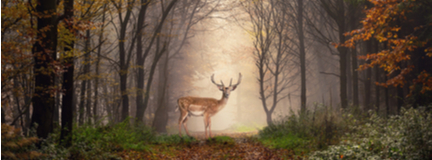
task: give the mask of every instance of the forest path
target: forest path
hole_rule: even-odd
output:
[[[243,159],[252,160],[263,159],[268,160],[291,159],[300,159],[293,157],[297,157],[292,150],[282,149],[271,149],[266,147],[256,140],[250,137],[258,133],[256,132],[228,133],[213,133],[214,138],[208,139],[204,139],[204,133],[200,132],[195,132],[190,134],[198,140],[198,141],[186,144],[174,145],[152,145],[151,152],[129,151],[124,151],[118,154],[123,159],[182,159],[192,160],[215,159]],[[232,138],[233,139],[227,138],[227,136]]]

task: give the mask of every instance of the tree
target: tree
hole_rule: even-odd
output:
[[[363,27],[344,34],[346,35],[353,36],[338,48],[349,47],[353,48],[357,41],[369,41],[373,39],[383,44],[386,48],[375,53],[370,53],[364,56],[359,57],[369,61],[358,68],[363,70],[368,68],[377,67],[383,68],[387,72],[387,76],[394,75],[382,83],[376,82],[376,84],[386,87],[391,86],[402,88],[406,83],[410,84],[410,93],[408,96],[419,93],[424,94],[432,90],[432,78],[430,74],[432,71],[431,67],[424,66],[431,62],[432,53],[431,40],[432,35],[428,34],[432,25],[428,20],[431,16],[430,9],[432,9],[429,1],[408,1],[398,0],[390,1],[368,0],[373,5],[365,10],[366,18],[361,21]],[[420,95],[416,95],[416,104],[428,102]]]
[[[65,146],[71,146],[72,142],[72,135],[71,137],[73,122],[73,111],[74,85],[74,56],[73,52],[74,44],[74,40],[67,43],[64,49],[64,64],[67,68],[67,71],[63,73],[63,82],[62,87],[64,91],[64,96],[62,97],[61,128],[61,133],[60,137],[61,143]],[[73,33],[73,20],[74,12],[73,14],[74,6],[74,0],[66,0],[64,6],[64,20],[69,31]]]
[[[306,109],[306,57],[304,41],[303,21],[303,0],[297,0],[297,26],[298,32],[297,30],[299,45],[300,60],[301,76],[301,112],[304,113],[305,113]]]
[[[163,3],[161,3],[161,9],[162,13],[161,18],[155,29],[148,45],[144,53],[144,55],[148,55],[156,39],[156,46],[154,58],[151,65],[150,70],[149,77],[147,80],[147,84],[146,88],[144,92],[144,101],[142,105],[143,106],[136,106],[137,108],[136,117],[138,121],[143,121],[144,113],[148,105],[149,97],[149,93],[153,79],[153,78],[157,64],[162,55],[166,52],[166,49],[167,45],[165,41],[161,49],[160,46],[160,35],[163,25],[165,22],[165,20],[172,9],[178,0],[171,0],[171,1],[165,9],[165,7]],[[139,81],[136,83],[144,83]],[[140,98],[142,97],[137,97]]]
[[[34,96],[32,100],[33,106],[33,110],[31,126],[35,126],[37,123],[37,129],[36,129],[38,137],[43,138],[47,138],[49,133],[53,133],[53,124],[54,100],[53,91],[55,91],[54,80],[56,71],[54,66],[58,64],[56,60],[57,54],[56,50],[57,44],[57,0],[46,0],[48,1],[36,0],[36,10],[35,15],[37,18],[37,30],[36,41],[33,46],[32,51],[34,58],[34,73],[35,87]]]
[[[280,101],[288,96],[288,94],[283,94],[290,84],[290,79],[288,75],[288,64],[289,52],[291,44],[287,43],[289,39],[289,33],[286,21],[288,16],[284,11],[286,8],[282,7],[280,1],[256,2],[249,2],[241,3],[250,18],[252,25],[252,32],[254,43],[254,49],[255,63],[258,69],[259,96],[264,110],[266,114],[266,118],[268,125],[273,125],[272,115],[277,105]]]

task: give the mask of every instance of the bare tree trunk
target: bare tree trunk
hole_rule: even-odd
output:
[[[351,66],[352,72],[352,76],[353,100],[353,105],[358,107],[359,105],[359,99],[358,78],[358,72],[357,70],[358,66],[357,55],[357,51],[354,49],[352,49],[351,52],[352,68]]]
[[[380,89],[379,85],[375,85],[375,101],[376,113],[379,113],[380,107]],[[375,72],[375,82],[380,82],[380,70],[378,66],[377,66],[374,68]]]
[[[159,65],[159,75],[158,90],[159,94],[158,95],[158,103],[157,108],[155,113],[155,117],[152,125],[155,130],[160,133],[165,133],[166,131],[166,127],[168,120],[168,106],[167,108],[168,103],[164,100],[166,100],[166,96],[168,77],[168,68],[169,56],[167,52],[164,56],[164,61],[160,62]]]
[[[352,60],[351,56],[352,56],[350,52],[349,53],[349,49],[347,49],[346,54],[347,52],[346,57],[347,57],[346,62],[346,67],[347,83],[347,99],[348,103],[352,102],[353,100],[353,92],[352,88],[353,90],[352,84],[353,80],[352,79],[352,70],[351,66],[352,68],[351,58]]]
[[[305,113],[306,109],[306,63],[305,65],[306,61],[305,62],[306,56],[304,42],[303,20],[303,0],[297,0],[298,6],[297,14],[298,32],[299,46],[300,54],[300,58],[301,78],[301,112],[304,113]]]
[[[127,8],[126,14],[123,18],[122,14],[119,10],[118,15],[120,19],[119,44],[119,60],[120,60],[119,64],[120,72],[119,70],[120,84],[120,91],[122,104],[121,115],[121,121],[125,120],[129,115],[129,97],[127,91],[127,85],[129,65],[131,53],[126,50],[126,33],[129,21],[132,14],[132,10],[133,4],[135,1],[133,0],[132,1],[128,1],[126,5],[127,5],[126,10]],[[135,42],[135,38],[133,38],[131,44],[131,45],[130,52]],[[121,4],[116,4],[120,6],[119,8],[122,8]]]
[[[78,125],[80,126],[84,124],[84,111],[85,99],[85,95],[86,85],[87,81],[85,80],[83,80],[81,84],[80,95],[80,99],[78,111],[79,116],[78,119],[79,119],[78,121]]]
[[[141,0],[141,4],[142,3],[138,17],[137,28],[137,41],[136,56],[137,56],[136,63],[137,67],[138,65],[137,71],[138,69],[137,76],[137,84],[136,96],[137,94],[136,101],[136,112],[144,112],[140,110],[144,104],[144,96],[143,98],[144,92],[144,79],[145,75],[144,68],[144,63],[148,55],[148,51],[146,54],[143,54],[143,45],[142,41],[144,26],[146,12],[148,5],[150,2],[150,0]],[[136,116],[137,120],[138,121],[142,121],[142,117],[140,117]]]
[[[155,52],[153,63],[151,66],[149,75],[149,79],[147,80],[147,84],[146,89],[144,93],[144,102],[142,106],[137,106],[137,111],[136,116],[137,120],[143,120],[145,111],[147,109],[149,98],[149,92],[151,88],[151,83],[153,80],[153,75],[157,64],[160,58],[165,51],[165,48],[167,44],[164,43],[164,44],[161,50]],[[166,18],[178,0],[172,0],[167,7],[163,12],[161,19],[161,20],[156,28],[155,32],[154,32],[149,44],[144,53],[144,55],[148,55],[153,44],[156,38],[157,40],[156,45],[159,45],[159,34],[161,31]],[[159,46],[156,46],[157,50],[158,50]]]
[[[364,104],[364,110],[367,111],[371,109],[371,78],[372,73],[371,68],[367,68],[369,69],[366,69],[366,76],[364,82],[365,87]],[[366,49],[367,53],[365,54],[368,54],[372,52],[372,40],[368,40],[367,42],[366,40]],[[368,61],[365,62],[368,63]]]
[[[91,52],[90,50],[91,46],[91,39],[90,30],[87,30],[86,33],[85,47],[84,49],[86,53],[84,59],[84,75],[86,83],[86,95],[84,99],[85,101],[85,108],[86,112],[85,116],[86,120],[83,119],[83,121],[87,122],[90,126],[91,124],[91,100],[91,88],[92,90],[91,84],[91,80],[90,76],[92,75],[90,70],[91,64],[91,58],[90,60]]]
[[[92,89],[91,85],[91,81],[89,78],[87,81],[87,88],[86,93],[87,91],[86,96],[87,94],[86,101],[86,120],[87,118],[86,122],[90,125],[92,124],[92,119],[91,102],[92,100],[91,95]],[[90,64],[88,64],[88,68],[90,68]],[[92,74],[90,73],[92,72],[88,72],[88,75]]]
[[[384,94],[385,99],[386,111],[386,115],[388,118],[390,113],[389,102],[389,97],[388,99],[389,95],[388,90],[389,90],[388,87],[385,87],[384,92],[385,90],[385,96]],[[385,74],[384,76],[384,82],[388,81],[387,80],[387,76]]]
[[[340,91],[341,107],[345,109],[348,104],[347,93],[346,66],[347,68],[346,62],[347,58],[347,48],[343,47],[338,47],[339,54],[340,74]],[[345,31],[346,33],[345,15],[345,11],[344,0],[337,0],[337,4],[339,12],[337,13],[341,16],[339,16],[338,24],[339,42],[343,43],[343,41],[344,43],[346,38],[344,35]]]
[[[355,49],[350,49],[351,65],[351,70],[352,76],[351,80],[352,94],[352,101],[354,106],[358,107],[359,105],[359,98],[358,80],[358,74],[357,67],[358,69],[357,50]],[[356,29],[357,28],[356,25],[358,22],[358,14],[357,12],[359,7],[355,6],[354,4],[350,3],[349,6],[349,12],[348,10],[349,18],[349,29],[352,30]]]
[[[97,120],[98,122],[99,117],[98,116],[98,110],[99,94],[99,88],[100,64],[101,52],[103,40],[104,39],[103,35],[104,31],[104,27],[102,25],[99,37],[99,43],[98,41],[99,46],[98,47],[95,67],[95,79],[94,92],[95,92],[93,108],[93,120],[96,125],[98,125]],[[102,24],[105,24],[105,12],[104,13],[103,11],[102,18]],[[103,7],[103,8],[104,12],[106,10],[106,3]]]

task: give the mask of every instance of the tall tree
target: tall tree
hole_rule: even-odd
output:
[[[300,100],[301,106],[301,112],[304,113],[305,113],[306,109],[306,55],[304,41],[303,21],[303,0],[297,0],[297,25],[298,33],[297,31],[299,44],[300,63],[301,73],[300,71],[301,77],[301,102]]]
[[[147,85],[144,92],[144,101],[142,106],[137,106],[137,108],[136,117],[138,121],[143,121],[144,115],[145,110],[147,109],[149,98],[149,93],[153,79],[153,75],[154,75],[157,64],[160,58],[166,51],[166,43],[164,43],[162,48],[159,48],[159,43],[160,35],[163,25],[165,22],[165,20],[172,9],[178,0],[171,0],[171,1],[165,8],[164,3],[161,3],[161,7],[162,15],[160,20],[155,29],[148,45],[145,51],[144,50],[144,55],[148,55],[156,39],[157,39],[156,46],[156,51],[150,68],[149,77],[147,80]]]
[[[372,39],[384,44],[385,49],[374,53],[370,53],[359,58],[370,60],[367,64],[361,65],[359,69],[373,68],[374,66],[382,68],[388,73],[387,76],[393,76],[385,82],[378,84],[386,87],[390,86],[399,87],[403,87],[406,83],[410,84],[410,89],[411,93],[417,93],[414,99],[422,101],[422,103],[427,102],[422,100],[426,93],[429,94],[432,89],[432,82],[430,74],[432,71],[431,67],[423,66],[432,60],[431,34],[424,34],[429,32],[432,24],[427,21],[432,14],[430,12],[431,6],[429,1],[390,1],[368,0],[372,5],[365,9],[366,18],[361,21],[363,27],[346,34],[352,36],[348,41],[341,45],[352,48],[357,41],[369,41]],[[398,96],[402,96],[398,100],[400,106],[404,97],[403,90],[398,88]],[[410,22],[405,20],[410,18]]]
[[[72,139],[71,132],[72,134],[73,116],[73,109],[74,87],[74,56],[73,52],[74,44],[74,40],[67,43],[64,49],[64,64],[66,68],[67,66],[66,72],[63,73],[63,82],[62,86],[64,91],[64,94],[62,98],[61,115],[61,132],[60,139],[62,144],[67,147],[72,145]],[[74,0],[65,0],[64,7],[64,21],[69,31],[73,34],[74,30],[73,29],[74,4]]]
[[[33,46],[32,51],[34,58],[34,73],[35,87],[34,96],[32,100],[33,106],[33,110],[31,126],[35,126],[37,123],[37,129],[36,129],[38,137],[43,138],[47,138],[49,133],[53,133],[53,116],[55,105],[54,96],[52,96],[54,87],[54,66],[56,63],[57,32],[57,0],[36,0],[36,6],[37,30],[36,41]]]
[[[117,2],[112,0],[112,3],[116,8],[119,20],[118,42],[119,50],[119,68],[120,86],[121,102],[122,100],[121,116],[120,120],[122,121],[126,119],[129,115],[129,95],[127,89],[127,82],[128,78],[129,68],[130,61],[136,38],[136,36],[131,36],[133,37],[128,51],[127,46],[126,40],[127,36],[127,29],[132,15],[133,7],[135,3],[135,0],[127,0],[125,5],[122,0]]]
[[[137,111],[136,116],[138,121],[142,121],[142,118],[138,112],[145,112],[140,110],[141,106],[145,105],[144,104],[144,85],[145,73],[144,62],[146,61],[148,54],[148,52],[144,54],[143,51],[143,36],[144,32],[146,11],[151,1],[149,0],[141,0],[140,10],[138,14],[137,29],[137,34],[136,32],[137,38],[136,60],[137,72],[137,78],[136,83],[137,87],[136,92],[137,97],[136,98],[136,105]]]
[[[290,48],[289,43],[287,46],[288,36],[287,23],[286,23],[288,15],[284,11],[285,9],[280,1],[262,1],[258,2],[247,2],[241,3],[249,17],[252,23],[252,33],[254,42],[254,53],[255,63],[258,69],[259,96],[266,115],[266,120],[268,125],[272,125],[273,123],[272,115],[280,101],[289,95],[283,93],[288,87],[290,83],[287,73],[287,63],[289,55],[288,51]]]

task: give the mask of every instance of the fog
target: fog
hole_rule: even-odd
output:
[[[68,120],[80,126],[87,124],[113,125],[130,118],[130,123],[144,124],[160,133],[177,133],[180,113],[175,111],[178,107],[177,100],[182,97],[191,96],[221,99],[222,93],[210,79],[212,75],[218,84],[221,80],[226,85],[237,82],[240,72],[243,80],[230,95],[226,106],[211,118],[211,130],[223,132],[236,132],[257,130],[302,110],[306,113],[314,113],[316,109],[326,106],[337,111],[353,106],[368,110],[376,106],[378,111],[385,109],[381,106],[386,105],[386,112],[398,112],[389,106],[403,105],[405,100],[398,98],[410,93],[407,85],[403,88],[375,86],[374,82],[381,83],[397,75],[384,74],[383,70],[370,68],[364,71],[358,70],[359,66],[368,62],[357,58],[386,48],[377,41],[357,43],[355,48],[334,47],[348,39],[344,34],[360,26],[362,7],[356,6],[344,1],[321,1],[317,0],[295,1],[268,0],[262,1],[248,0],[244,1],[224,0],[162,0],[157,1],[125,1],[92,1],[94,7],[85,12],[76,9],[75,16],[81,18],[73,31],[66,27],[63,21],[59,22],[58,32],[48,35],[56,35],[52,41],[59,41],[51,49],[57,50],[51,56],[55,63],[48,62],[42,57],[42,62],[55,69],[49,71],[50,75],[44,80],[47,84],[43,87],[35,83],[34,77],[45,74],[42,70],[34,70],[32,47],[36,36],[29,26],[31,18],[16,20],[21,22],[1,33],[5,35],[1,42],[21,44],[13,50],[2,50],[9,59],[2,69],[5,74],[2,89],[2,104],[14,104],[2,109],[6,121],[20,121],[23,128],[28,128],[32,116],[41,117],[32,109],[40,109],[32,106],[41,106],[40,113],[50,112],[50,116],[42,117],[38,123],[61,122],[62,107],[68,105],[67,109],[71,110]],[[204,130],[204,118],[191,116],[187,123],[191,131],[200,132]],[[33,102],[32,94],[41,94],[42,99],[51,99],[50,103],[43,101]],[[77,0],[76,5],[86,8],[87,4]],[[325,8],[330,6],[343,7],[339,9]],[[46,105],[54,109],[43,110]],[[21,34],[24,39],[16,38]],[[425,64],[411,62],[409,64]],[[340,14],[335,11],[345,12]]]
[[[235,84],[239,77],[239,73],[243,75],[241,83],[235,91],[231,92],[228,102],[222,110],[212,117],[212,130],[218,131],[226,130],[236,125],[244,125],[252,127],[260,128],[265,125],[265,115],[262,111],[258,97],[258,86],[256,82],[254,61],[252,53],[252,40],[249,34],[234,21],[226,14],[216,12],[214,16],[219,18],[203,21],[193,28],[195,31],[194,37],[189,40],[189,44],[182,50],[188,54],[187,58],[179,62],[195,66],[191,68],[197,69],[191,77],[196,77],[191,86],[184,86],[183,89],[194,88],[187,96],[208,97],[222,99],[222,92],[211,82],[210,77],[213,73],[216,82],[219,83],[221,79],[225,85],[228,85],[231,79]],[[204,124],[203,117],[191,116],[188,121],[188,128],[192,131],[204,131]]]

